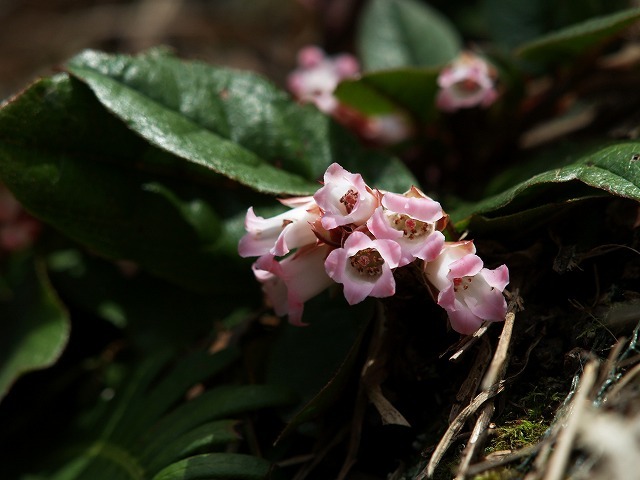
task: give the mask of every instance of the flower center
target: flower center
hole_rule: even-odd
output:
[[[385,261],[377,250],[373,248],[367,248],[357,252],[357,253],[349,258],[351,265],[360,275],[371,278],[378,278],[382,273],[382,266],[384,265]]]
[[[457,93],[461,95],[465,95],[472,94],[480,90],[480,86],[475,80],[469,79],[464,79],[454,84],[453,88],[454,88]]]
[[[340,199],[340,203],[342,203],[345,207],[347,214],[350,214],[355,207],[358,200],[358,192],[353,190],[354,189],[349,189]]]
[[[473,277],[467,276],[463,277],[455,278],[453,279],[454,291],[456,293],[462,289],[463,291],[468,289],[473,279]]]
[[[392,222],[394,228],[403,232],[403,236],[410,240],[430,234],[433,230],[433,225],[429,223],[414,219],[404,214],[398,214],[393,217]]]

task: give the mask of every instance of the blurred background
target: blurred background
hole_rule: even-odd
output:
[[[364,0],[0,0],[0,99],[4,99],[20,90],[36,76],[50,74],[53,68],[85,48],[93,48],[111,52],[133,53],[158,44],[171,46],[179,56],[259,72],[280,84],[295,65],[295,54],[300,47],[310,43],[320,44],[330,51],[348,49],[355,16]]]

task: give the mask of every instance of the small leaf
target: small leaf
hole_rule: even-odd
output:
[[[555,62],[568,61],[583,54],[590,49],[617,34],[635,22],[640,18],[640,8],[634,8],[612,14],[591,19],[545,35],[519,47],[515,53],[523,59],[545,62]]]
[[[488,214],[492,217],[511,214],[549,202],[591,197],[599,192],[640,201],[640,162],[636,160],[640,147],[639,142],[625,142],[603,148],[595,152],[586,155],[569,165],[538,174],[527,180],[522,182],[503,192],[475,203],[471,203],[449,212],[452,219],[463,227],[472,215]],[[554,189],[558,184],[562,184],[562,188]]]
[[[252,456],[240,454],[220,453],[214,453],[195,456],[182,460],[167,467],[154,476],[152,480],[199,480],[203,479],[218,480],[260,480],[266,477],[271,467],[268,461]]]
[[[410,66],[435,66],[447,63],[457,55],[461,48],[461,38],[448,19],[425,3],[420,3],[414,0],[371,0],[362,15],[357,41],[361,58],[366,70],[376,70]]]
[[[150,452],[146,458],[147,470],[148,474],[152,475],[169,463],[182,459],[205,448],[210,450],[216,447],[221,447],[230,443],[240,440],[240,434],[233,428],[239,424],[234,420],[221,420],[204,424],[176,438],[171,440],[157,452]]]
[[[125,414],[120,417],[120,430],[127,432],[143,432],[150,428],[156,421],[184,396],[184,392],[191,387],[212,377],[226,368],[238,358],[239,354],[236,349],[229,348],[212,355],[205,351],[197,351],[177,363],[170,371],[165,373],[152,390],[145,392],[144,397],[141,401],[130,404]],[[122,437],[115,435],[109,438],[118,440]]]
[[[342,81],[336,89],[336,96],[343,102],[367,115],[382,115],[395,112],[400,109],[409,112],[416,118],[424,123],[436,117],[435,98],[438,88],[437,83],[438,69],[401,68],[397,69],[368,73],[357,79]]]
[[[70,330],[68,314],[50,285],[43,263],[39,260],[33,261],[30,257],[16,266],[13,278],[6,278],[11,291],[1,292],[7,296],[0,298],[0,317],[2,324],[2,334],[0,338],[0,399],[6,395],[10,387],[17,378],[30,371],[46,368],[54,364],[62,353],[68,341]]]
[[[151,429],[145,442],[148,446],[148,451],[152,451],[166,444],[172,439],[177,437],[202,424],[213,420],[231,417],[249,411],[290,404],[294,399],[291,393],[281,388],[268,385],[243,385],[239,386],[222,386],[214,388],[193,399],[182,405],[165,417],[155,426]]]

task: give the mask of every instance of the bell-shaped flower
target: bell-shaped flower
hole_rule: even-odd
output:
[[[241,239],[238,246],[238,251],[241,257],[261,256],[267,254],[278,256],[286,255],[292,249],[316,243],[316,236],[311,225],[320,218],[320,211],[312,197],[308,196],[282,200],[280,201],[292,209],[279,215],[266,219],[255,214],[252,206],[248,209],[245,219],[245,228],[248,232]]]
[[[252,267],[255,277],[262,285],[263,291],[277,315],[288,315],[289,322],[299,326],[304,324],[301,320],[305,302],[323,291],[333,283],[325,271],[324,262],[331,247],[324,245],[318,246],[308,246],[300,249],[293,254],[279,261],[271,254],[264,255],[255,262]]]
[[[369,229],[377,239],[386,239],[393,240],[400,245],[402,252],[399,266],[403,266],[419,258],[428,262],[434,260],[439,254],[444,244],[445,237],[437,228],[438,224],[446,222],[446,216],[440,204],[427,196],[414,186],[409,191],[402,195],[389,192],[384,193],[381,203],[367,223]]]
[[[321,222],[323,227],[328,230],[345,225],[354,224],[358,226],[364,225],[369,219],[379,204],[379,195],[366,185],[360,174],[353,174],[334,162],[328,168],[324,175],[324,186],[317,191],[313,197],[323,213]]]
[[[503,321],[508,307],[502,292],[509,281],[509,273],[507,267],[503,265],[493,270],[483,268],[483,262],[475,253],[475,247],[472,241],[446,243],[439,256],[434,261],[426,263],[424,270],[425,275],[430,284],[437,292],[437,303],[447,311],[453,329],[462,334],[471,334],[485,321]]]
[[[437,107],[444,111],[451,112],[464,108],[480,106],[485,108],[494,103],[498,96],[495,86],[496,71],[483,59],[468,52],[463,52],[459,57],[441,71],[437,81],[440,88],[436,101]]]
[[[355,76],[359,71],[359,65],[354,56],[347,54],[341,54],[333,57],[327,56],[323,50],[315,46],[307,46],[298,52],[298,68],[289,75],[287,81],[289,89],[298,100],[302,102],[314,103],[322,112],[332,114],[340,104],[333,94],[339,82],[343,79]]]
[[[400,246],[392,240],[373,240],[364,233],[357,231],[351,234],[345,242],[344,247],[333,250],[328,256],[324,264],[326,271],[331,278],[337,282],[343,284],[345,297],[350,305],[362,302],[367,296],[378,297],[385,297],[392,296],[395,292],[395,281],[392,270],[397,267],[401,254]]]

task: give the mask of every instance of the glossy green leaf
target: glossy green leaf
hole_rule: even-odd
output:
[[[493,218],[517,213],[523,210],[558,201],[568,201],[604,193],[640,201],[640,163],[636,160],[640,147],[639,142],[627,142],[609,146],[584,156],[571,164],[538,174],[529,179],[518,184],[503,192],[480,201],[460,207],[453,211],[449,212],[453,220],[463,226],[474,215],[485,215]]]
[[[445,64],[454,58],[460,51],[462,42],[458,33],[448,19],[428,5],[414,0],[371,0],[367,5],[362,15],[357,41],[361,59],[367,71],[410,66],[433,66]]]
[[[204,479],[215,480],[259,480],[265,478],[269,472],[271,466],[268,461],[252,456],[240,454],[219,453],[204,454],[188,458],[167,467],[153,477],[153,480],[200,480]]]
[[[379,179],[383,184],[389,178],[375,167],[386,165],[393,177],[406,179],[411,177],[398,161],[381,154],[366,152],[351,135],[313,107],[301,106],[266,80],[254,74],[216,67],[197,62],[183,62],[163,52],[154,51],[135,57],[87,51],[71,60],[67,68],[75,76],[88,84],[102,104],[120,118],[133,130],[150,143],[185,160],[216,172],[259,191],[276,194],[311,194],[318,189],[317,181],[331,163],[338,162],[347,168],[361,173],[376,187]]]
[[[337,88],[336,95],[342,102],[368,115],[384,115],[398,110],[408,112],[422,122],[426,122],[434,118],[437,113],[435,106],[435,98],[438,88],[437,83],[438,69],[402,68],[391,70],[367,73],[360,78],[341,82]]]
[[[523,59],[545,62],[554,62],[567,61],[583,54],[590,49],[617,34],[640,19],[640,8],[633,8],[605,16],[597,17],[562,29],[545,35],[519,47],[516,54]]]
[[[55,363],[62,353],[68,341],[70,330],[69,315],[50,285],[43,263],[29,258],[14,266],[10,275],[1,273],[9,289],[1,292],[0,305],[0,321],[2,325],[2,334],[0,338],[0,399],[6,395],[14,381],[27,372],[48,367]]]

